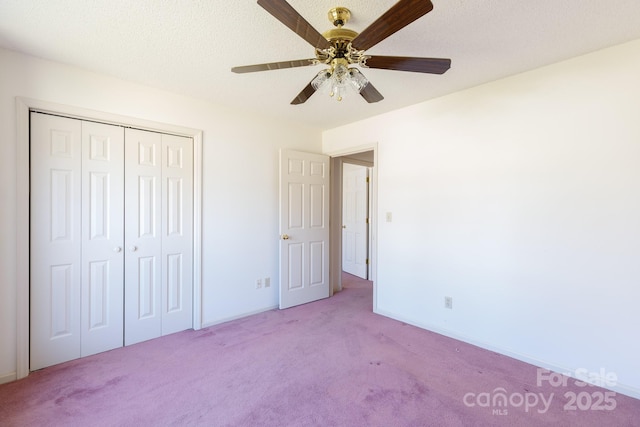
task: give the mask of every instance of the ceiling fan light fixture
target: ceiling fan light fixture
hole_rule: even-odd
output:
[[[336,100],[341,101],[347,94],[350,89],[354,90],[359,94],[368,83],[368,81],[358,69],[348,67],[348,62],[342,58],[332,60],[331,68],[320,71],[312,81],[311,84],[314,90],[327,93]]]

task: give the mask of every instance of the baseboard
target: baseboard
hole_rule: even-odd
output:
[[[265,308],[245,313],[238,315],[220,319],[210,322],[205,322],[202,324],[202,328],[213,326],[231,321],[243,318],[279,308],[280,306],[276,305]]]
[[[522,361],[541,368],[547,369],[553,372],[568,375],[567,373],[578,372],[579,367],[571,368],[516,352],[490,344],[473,339],[433,325],[423,324],[383,310],[376,310],[375,313],[405,323],[460,341]],[[623,383],[617,383],[612,387],[602,386],[604,388],[636,399],[640,399],[640,389]]]
[[[16,372],[11,372],[13,373],[5,374],[0,376],[0,384],[8,383],[16,380],[17,378],[17,376]]]

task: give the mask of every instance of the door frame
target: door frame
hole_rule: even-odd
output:
[[[377,254],[377,227],[378,185],[378,143],[370,143],[354,147],[323,153],[330,156],[331,165],[330,228],[330,275],[331,279],[330,296],[342,290],[341,274],[342,270],[342,199],[343,195],[342,188],[342,165],[345,160],[341,157],[369,151],[373,151],[374,161],[371,167],[369,203],[370,209],[369,216],[370,224],[369,249],[371,266],[369,280],[373,282],[373,312],[378,313],[377,292],[377,267],[378,263]]]
[[[17,259],[16,268],[16,348],[16,375],[18,380],[29,375],[29,320],[30,316],[29,293],[29,273],[30,255],[29,230],[30,200],[29,195],[30,173],[30,111],[34,111],[65,116],[76,119],[95,121],[103,123],[183,136],[193,138],[194,149],[193,212],[193,310],[192,325],[195,330],[202,328],[202,315],[201,298],[202,294],[201,271],[201,222],[202,190],[202,130],[168,124],[45,101],[21,97],[16,97],[16,121],[17,125],[16,152],[17,171],[16,176],[16,255]]]

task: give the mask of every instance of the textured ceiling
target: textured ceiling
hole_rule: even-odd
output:
[[[0,46],[13,50],[187,95],[250,112],[290,119],[322,129],[327,129],[627,41],[640,38],[640,0],[475,0],[433,0],[434,10],[370,49],[369,54],[452,58],[452,67],[444,76],[370,69],[363,72],[386,98],[377,104],[368,104],[357,94],[338,102],[318,92],[304,104],[292,107],[289,103],[322,67],[317,66],[244,74],[231,74],[230,67],[313,57],[313,48],[251,0],[231,1],[207,0],[0,0]],[[320,32],[332,28],[326,14],[331,7],[344,6],[352,10],[352,20],[345,26],[359,32],[394,4],[396,0],[289,0],[290,4]]]

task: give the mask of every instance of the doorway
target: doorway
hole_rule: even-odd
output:
[[[342,179],[343,183],[342,189],[342,271],[363,279],[367,280],[369,276],[369,211],[370,166],[356,163],[349,157],[343,159]]]
[[[343,227],[343,173],[345,164],[353,164],[367,167],[369,172],[368,213],[367,260],[367,277],[373,284],[373,311],[377,313],[377,292],[376,288],[377,274],[377,162],[377,144],[373,143],[354,148],[328,153],[331,158],[331,218],[335,219],[331,225],[331,293],[342,291],[343,253],[343,245],[342,241]]]

